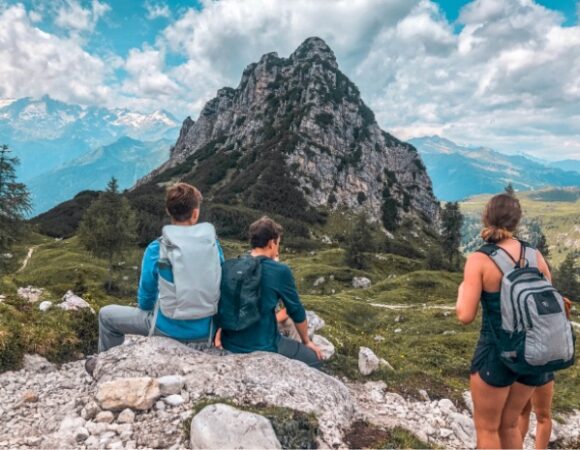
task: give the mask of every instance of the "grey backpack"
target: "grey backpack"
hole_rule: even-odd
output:
[[[501,308],[501,329],[492,328],[502,362],[518,374],[536,374],[560,370],[573,365],[575,360],[575,338],[571,323],[566,316],[563,298],[538,268],[537,250],[521,240],[522,250],[519,263],[512,259],[508,252],[494,244],[486,244],[479,251],[489,256],[503,273],[500,298]]]
[[[159,273],[158,283],[159,291],[152,324],[151,333],[155,326],[158,310],[166,317],[175,320],[189,320],[205,318],[214,316],[217,312],[220,295],[221,265],[217,244],[215,228],[210,223],[203,223],[192,226],[184,226],[168,225],[163,228],[162,236],[159,240],[160,244],[160,254],[158,263]]]

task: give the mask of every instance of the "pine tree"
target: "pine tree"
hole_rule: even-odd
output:
[[[368,222],[365,214],[361,214],[358,218],[350,234],[347,239],[345,261],[348,266],[357,269],[365,269],[368,267],[367,260],[364,253],[372,250],[374,246],[371,232],[371,228]]]
[[[117,180],[113,177],[108,184],[107,188],[87,210],[84,215],[79,227],[79,239],[86,249],[98,257],[105,258],[108,263],[108,273],[107,288],[111,290],[113,283],[113,266],[115,259],[134,243],[136,239],[136,216],[129,204],[128,200],[119,194]]]
[[[506,193],[511,196],[515,196],[515,190],[511,182],[505,187],[505,193]]]
[[[22,222],[27,214],[31,211],[31,202],[30,195],[25,185],[16,181],[15,167],[19,164],[18,158],[9,156],[10,151],[7,145],[0,145],[0,252],[4,253],[9,250],[20,234],[22,229]]]
[[[554,275],[554,285],[564,296],[569,298],[574,301],[580,300],[580,283],[578,280],[579,269],[576,265],[576,261],[579,255],[573,251],[568,253],[566,257]]]
[[[550,255],[549,245],[548,245],[546,236],[545,235],[541,229],[540,228],[539,234],[538,234],[536,239],[535,246],[537,248],[547,261],[549,259]]]
[[[458,202],[447,202],[443,210],[441,218],[442,224],[442,230],[441,234],[442,244],[442,251],[449,265],[450,269],[454,269],[459,262],[460,257],[459,250],[461,242],[461,230],[464,220]]]

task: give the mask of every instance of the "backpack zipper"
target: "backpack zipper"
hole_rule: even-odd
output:
[[[528,322],[528,330],[533,328],[531,320],[531,315],[529,311],[528,299],[530,295],[547,292],[558,292],[554,287],[545,287],[543,288],[530,288],[523,291],[520,294],[519,298],[524,298],[524,308],[526,313],[526,317]]]

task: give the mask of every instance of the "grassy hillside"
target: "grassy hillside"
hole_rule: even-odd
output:
[[[570,250],[580,250],[580,190],[558,189],[551,189],[537,192],[517,192],[518,197],[521,201],[524,212],[524,224],[523,231],[526,232],[526,225],[533,221],[539,222],[549,244],[551,255],[551,263],[556,266],[560,264]],[[467,225],[464,229],[465,233],[464,242],[468,250],[473,250],[474,245],[470,245],[481,229],[480,218],[485,205],[491,196],[487,195],[481,195],[461,203],[461,210],[467,217]]]
[[[337,355],[327,367],[330,372],[357,380],[363,380],[357,369],[359,346],[368,346],[393,366],[395,371],[384,368],[369,378],[384,380],[391,390],[418,397],[418,389],[426,389],[432,398],[450,397],[461,403],[461,393],[468,388],[469,364],[478,335],[479,321],[467,327],[459,325],[455,318],[453,309],[460,274],[425,270],[423,260],[381,252],[368,254],[369,269],[362,271],[351,270],[343,264],[344,250],[335,245],[320,245],[314,250],[283,249],[282,259],[292,267],[300,291],[307,308],[316,311],[328,324],[321,332],[336,345]],[[0,369],[18,367],[20,357],[26,352],[36,352],[58,362],[76,358],[95,351],[97,327],[96,318],[91,312],[69,313],[54,309],[42,314],[36,305],[29,305],[15,295],[17,287],[31,285],[46,288],[46,299],[58,300],[66,290],[73,288],[80,291],[96,310],[108,303],[131,304],[135,302],[135,294],[141,250],[136,248],[125,256],[123,264],[115,267],[116,295],[107,294],[102,286],[106,267],[104,261],[92,257],[81,248],[76,238],[58,241],[34,234],[35,245],[39,245],[25,270],[1,278],[0,291],[9,297],[0,307]],[[567,410],[580,404],[580,370],[577,366],[558,375],[558,384],[555,402],[556,410]],[[226,256],[232,257],[247,249],[243,241],[223,240]],[[352,276],[365,275],[373,281],[371,289],[361,290],[351,288]],[[24,255],[26,248],[21,248],[17,254]],[[575,311],[575,320],[580,322],[580,316]]]

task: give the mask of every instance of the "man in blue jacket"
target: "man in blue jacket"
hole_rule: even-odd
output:
[[[106,351],[111,348],[122,344],[126,334],[147,336],[152,327],[153,313],[159,292],[158,281],[160,276],[168,281],[173,282],[171,270],[166,273],[159,266],[160,242],[156,238],[146,249],[143,257],[141,275],[138,291],[138,307],[115,305],[109,305],[102,308],[99,314],[99,352]],[[201,193],[194,187],[185,183],[177,183],[168,190],[166,196],[166,210],[171,218],[172,225],[183,226],[192,226],[198,223],[202,198]],[[193,341],[206,342],[210,341],[212,317],[194,320],[175,320],[167,317],[159,310],[157,314],[154,330],[155,335],[169,337],[183,341]],[[92,372],[96,359],[88,359],[87,364],[87,371]],[[223,262],[223,251],[217,242],[220,262]]]

